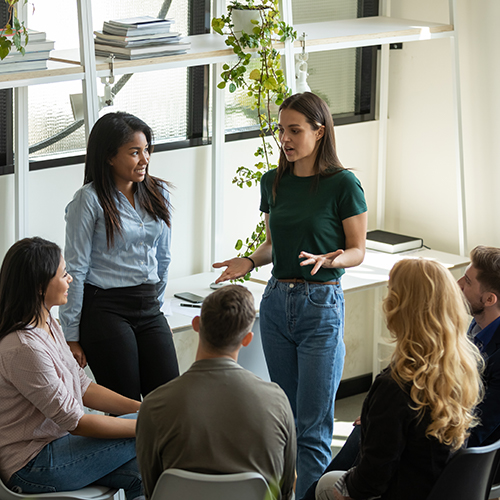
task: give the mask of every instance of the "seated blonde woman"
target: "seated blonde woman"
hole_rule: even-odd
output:
[[[451,454],[462,446],[468,435],[468,430],[476,424],[473,409],[480,400],[482,392],[480,374],[483,362],[478,350],[467,336],[468,317],[463,295],[450,272],[437,262],[420,259],[405,259],[396,264],[390,274],[388,295],[383,304],[388,328],[395,341],[395,350],[388,368],[376,378],[363,404],[361,419],[361,437],[359,463],[346,472],[329,472],[320,479],[316,489],[317,500],[365,500],[379,498],[383,500],[421,500],[427,497]]]

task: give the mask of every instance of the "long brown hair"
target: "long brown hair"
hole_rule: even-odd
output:
[[[115,184],[109,160],[115,156],[122,145],[130,141],[135,132],[144,132],[151,154],[153,150],[152,142],[153,138],[152,129],[144,122],[133,115],[123,112],[107,113],[96,122],[89,137],[85,166],[84,185],[93,182],[99,201],[104,212],[107,244],[109,248],[113,246],[116,233],[121,233],[120,213],[115,202],[118,191]],[[171,206],[163,193],[171,184],[153,176],[149,175],[149,164],[147,164],[144,181],[136,184],[139,205],[157,221],[163,219],[169,228],[171,224]]]
[[[319,140],[319,144],[314,166],[315,182],[317,183],[320,177],[329,176],[333,175],[341,170],[345,170],[337,155],[333,120],[329,109],[326,103],[318,96],[310,92],[306,92],[299,94],[295,94],[287,98],[281,105],[279,109],[280,112],[285,109],[291,109],[303,114],[313,130],[318,130],[321,126],[325,127],[323,137]],[[280,180],[287,170],[293,173],[294,162],[289,162],[281,148],[279,161],[276,176],[273,185],[273,198],[275,198]]]

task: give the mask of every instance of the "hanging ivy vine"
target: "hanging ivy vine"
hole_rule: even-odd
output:
[[[17,6],[26,4],[29,0],[3,0],[8,6],[8,16],[6,24],[0,28],[0,60],[5,59],[14,46],[21,54],[25,55],[25,46],[28,42],[28,31],[23,22],[20,22],[18,18]]]
[[[281,67],[281,56],[275,47],[276,43],[296,39],[296,32],[280,18],[279,0],[249,0],[245,2],[232,1],[228,8],[228,14],[212,20],[212,28],[218,33],[227,37],[225,41],[226,45],[232,49],[237,58],[232,65],[224,64],[218,88],[223,89],[227,87],[231,93],[241,88],[252,100],[252,109],[256,111],[260,133],[261,143],[254,154],[258,161],[252,166],[241,166],[237,168],[235,177],[232,182],[241,188],[258,185],[264,173],[277,167],[272,161],[275,145],[279,152],[278,131],[276,109],[290,93],[285,81],[285,77]],[[260,219],[252,233],[244,240],[238,239],[235,246],[239,257],[250,256],[266,238],[264,217],[262,213]],[[238,9],[259,11],[259,19],[252,20],[252,30],[235,33],[234,12]],[[257,54],[258,66],[248,72],[251,60]],[[250,278],[251,272],[244,277],[245,281]]]

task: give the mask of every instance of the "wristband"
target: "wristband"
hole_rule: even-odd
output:
[[[252,268],[248,271],[250,272],[254,270],[256,266],[254,261],[251,257],[247,256],[242,257],[249,260],[250,260],[252,264]]]

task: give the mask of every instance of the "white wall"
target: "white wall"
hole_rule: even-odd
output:
[[[452,70],[450,57],[450,40],[444,39],[404,44],[403,50],[390,52],[389,146],[388,152],[386,228],[408,234],[422,236],[426,244],[438,250],[458,252],[458,221],[453,119]],[[459,40],[462,97],[467,217],[469,233],[468,250],[479,244],[500,246],[500,221],[494,207],[500,179],[500,150],[498,146],[500,127],[497,117],[500,110],[498,50],[500,38],[497,22],[500,17],[500,2],[485,0],[457,0],[458,9],[456,26],[459,32]],[[399,17],[448,22],[448,0],[392,0],[392,16]]]

